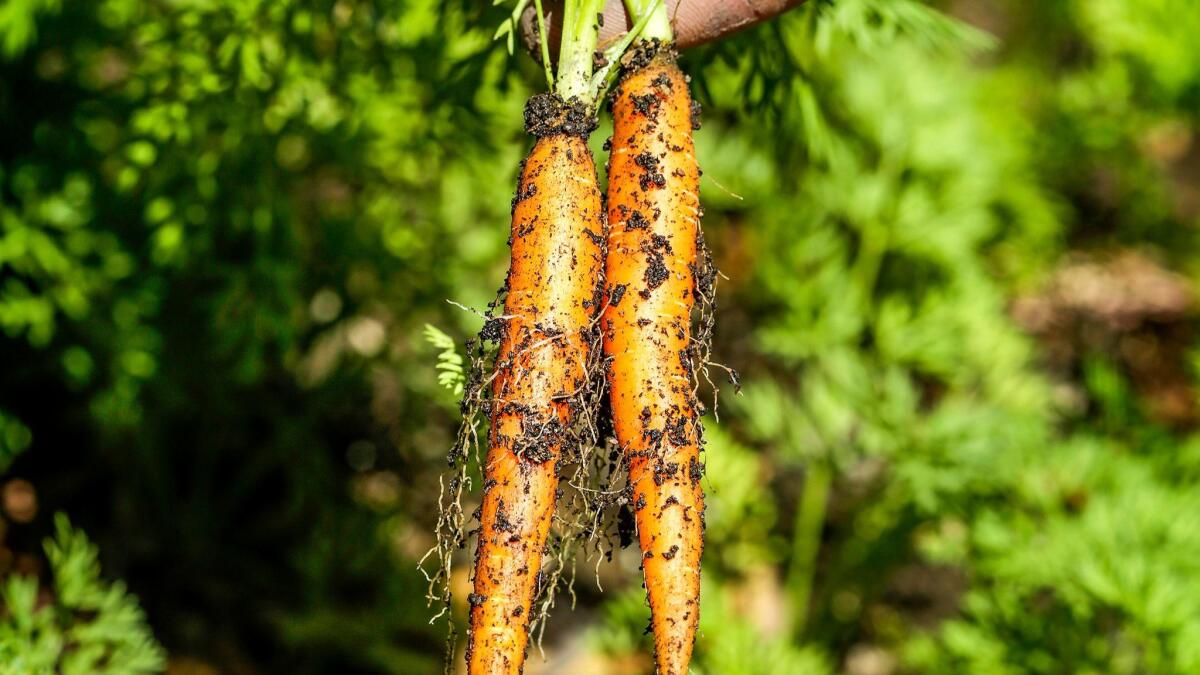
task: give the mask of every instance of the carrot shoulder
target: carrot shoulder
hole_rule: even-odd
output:
[[[642,66],[624,74],[613,102],[614,124],[608,186],[609,248],[606,267],[606,306],[602,323],[615,434],[625,453],[650,605],[658,673],[666,675],[686,674],[698,623],[704,504],[699,456],[701,428],[692,379],[691,314],[695,299],[699,226],[699,174],[692,138],[693,108],[686,81],[669,49],[662,48]]]
[[[604,215],[592,156],[582,136],[559,133],[540,137],[523,165],[512,215],[511,264],[507,282],[502,335],[493,390],[489,446],[484,471],[484,494],[480,516],[481,526],[470,605],[467,657],[469,673],[520,673],[528,644],[530,616],[543,554],[554,511],[558,481],[557,466],[574,417],[572,407],[588,384],[587,358],[603,263]]]

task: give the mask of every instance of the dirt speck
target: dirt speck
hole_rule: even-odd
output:
[[[622,299],[627,289],[627,284],[618,284],[613,287],[610,296],[610,305],[614,307],[618,306]]]
[[[651,185],[661,188],[666,186],[666,179],[659,167],[659,159],[649,152],[643,152],[635,157],[634,161],[636,165],[643,169],[643,174],[639,179],[639,185],[643,191],[648,190]]]
[[[651,257],[650,263],[646,270],[644,277],[646,284],[646,290],[643,295],[648,296],[649,292],[661,286],[668,278],[669,274],[661,254],[658,254]]]

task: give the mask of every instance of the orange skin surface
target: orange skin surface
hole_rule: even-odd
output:
[[[699,619],[700,563],[703,547],[703,496],[699,458],[701,430],[694,393],[689,350],[699,231],[699,174],[692,137],[691,101],[686,80],[666,49],[644,67],[624,76],[613,104],[614,124],[607,195],[610,230],[606,274],[606,306],[601,322],[606,357],[611,360],[608,373],[614,430],[627,460],[646,585],[651,609],[657,671],[661,675],[686,675]]]
[[[555,505],[563,429],[572,423],[571,397],[586,387],[589,335],[597,312],[603,257],[604,216],[593,158],[583,138],[558,134],[538,139],[521,171],[512,220],[511,260],[504,311],[504,326],[497,362],[479,539],[470,609],[467,657],[469,674],[521,673],[528,643],[531,606]]]

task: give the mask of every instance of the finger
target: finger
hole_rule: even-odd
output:
[[[804,0],[664,0],[670,14],[677,47],[681,49],[708,42],[764,21],[800,4]],[[607,45],[630,28],[631,24],[622,0],[608,0],[604,8],[599,45]],[[562,2],[550,0],[544,4],[552,58],[556,57],[560,36],[559,20],[562,13]],[[538,52],[538,34],[535,9],[532,2],[521,17],[521,32],[527,46],[533,54]]]

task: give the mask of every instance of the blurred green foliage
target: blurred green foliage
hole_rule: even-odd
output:
[[[743,373],[744,395],[724,391],[708,436],[708,543],[697,673],[1196,673],[1200,668],[1200,509],[1192,487],[1200,477],[1194,291],[1200,257],[1200,16],[1187,0],[957,0],[813,0],[779,20],[683,56],[706,115],[697,142],[705,175],[706,232],[723,272],[715,354]],[[483,308],[504,276],[509,201],[522,151],[521,104],[540,84],[540,68],[490,40],[508,9],[471,2],[186,0],[6,1],[0,15],[0,463],[36,488],[38,514],[30,520],[5,500],[3,653],[71,673],[125,653],[148,671],[161,659],[122,587],[99,585],[93,549],[63,521],[46,556],[39,546],[55,511],[66,511],[97,541],[106,577],[126,580],[171,661],[233,672],[435,672],[441,665],[443,626],[431,626],[417,561],[431,545],[439,478],[456,425],[463,361],[453,345],[479,329],[479,318],[445,301]],[[535,668],[581,673],[580,635],[590,672],[646,669],[645,609],[634,553],[601,568],[602,594],[581,565],[576,611],[560,602]]]
[[[106,673],[129,675],[159,672],[165,667],[164,655],[147,631],[142,611],[119,582],[107,586],[100,581],[96,549],[81,532],[72,528],[64,515],[55,517],[55,537],[45,542],[45,551],[51,568],[55,592],[54,601],[47,603],[38,598],[38,580],[18,575],[9,576],[0,594],[6,614],[0,628],[0,657],[3,661],[2,672],[15,674],[34,673],[95,674]]]

